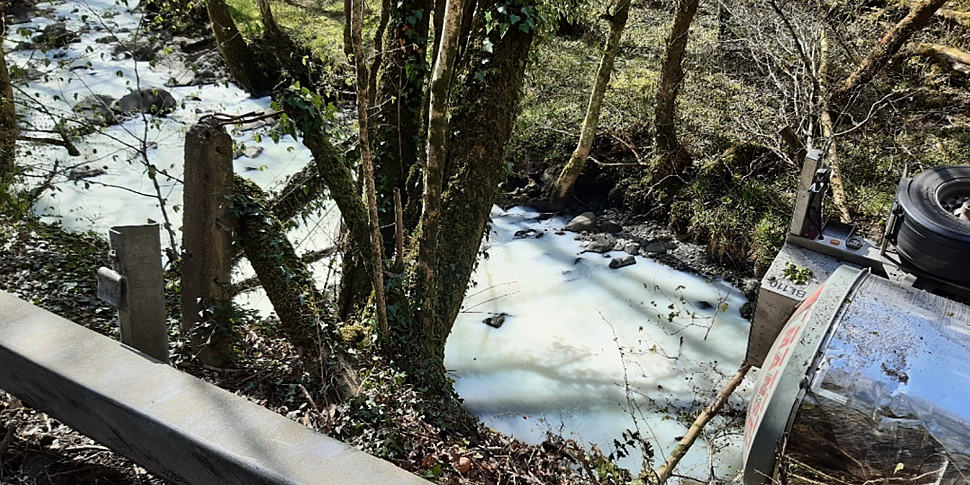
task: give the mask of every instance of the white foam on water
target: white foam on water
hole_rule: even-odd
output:
[[[548,430],[612,453],[614,440],[636,425],[661,457],[668,454],[690,423],[676,416],[698,402],[702,404],[735,372],[743,357],[748,323],[737,314],[744,300],[737,290],[723,283],[685,274],[638,257],[636,265],[614,270],[600,254],[580,254],[581,247],[571,234],[559,236],[553,232],[565,225],[564,219],[536,220],[537,213],[519,208],[508,211],[493,210],[492,231],[484,246],[489,257],[481,261],[446,349],[446,365],[456,376],[455,386],[468,408],[490,426],[527,441],[539,442]],[[239,114],[270,109],[268,98],[254,99],[232,84],[168,88],[180,106],[166,117],[136,117],[76,141],[82,157],[69,157],[63,148],[21,142],[18,162],[40,176],[56,166],[104,167],[107,174],[76,182],[55,178],[56,191],[45,194],[34,208],[45,220],[60,222],[65,228],[105,233],[112,225],[143,224],[147,218],[163,221],[156,198],[155,190],[134,147],[147,142],[149,162],[169,174],[157,176],[174,230],[180,230],[181,179],[184,132],[203,115],[215,113]],[[27,28],[31,37],[53,21],[42,17],[15,27],[4,44],[8,63],[22,69],[35,68],[47,76],[27,84],[17,98],[43,107],[56,117],[73,117],[72,104],[91,93],[121,97],[137,87],[161,87],[174,73],[161,62],[154,67],[110,54],[115,45],[94,42],[113,31],[124,40],[138,32],[138,18],[123,5],[106,0],[80,0],[50,5],[75,32],[85,24],[92,30],[64,49],[10,51],[22,40],[15,30]],[[235,142],[264,147],[257,159],[239,158],[234,163],[236,172],[271,190],[310,161],[309,152],[297,141],[285,136],[275,145],[268,137],[256,142],[251,132],[232,130]],[[678,471],[706,478],[709,446],[716,449],[713,460],[720,477],[732,476],[740,466],[739,435],[734,434],[696,445]],[[330,205],[297,224],[289,233],[299,252],[332,246],[340,214]],[[267,315],[273,308],[261,290],[239,296],[238,301]],[[316,281],[322,286],[335,284],[334,259],[314,264]],[[55,121],[43,113],[18,107],[28,123],[50,129]],[[515,239],[515,231],[530,228],[546,232],[543,238]],[[496,329],[483,324],[483,318],[507,313],[503,327]],[[639,469],[637,454],[619,461],[622,466]],[[233,277],[248,277],[253,271],[244,263]]]
[[[705,406],[711,389],[719,390],[743,360],[748,324],[738,313],[746,299],[730,285],[679,272],[638,256],[636,265],[610,270],[608,257],[584,252],[572,233],[554,234],[568,222],[562,219],[536,220],[539,214],[520,207],[504,212],[496,208],[492,214],[492,230],[487,246],[488,259],[482,259],[446,349],[446,365],[456,376],[456,388],[468,408],[493,428],[530,442],[540,442],[549,430],[611,452],[625,430],[636,430],[632,415],[638,417],[640,434],[649,438],[659,456],[669,454],[690,423],[673,418],[699,400]],[[734,439],[728,439],[714,458],[722,477],[740,468],[740,451]],[[679,470],[704,470],[709,461],[705,445],[698,443],[686,457]],[[532,228],[544,233],[543,237],[515,239],[514,232]],[[502,314],[508,315],[500,329],[489,327],[482,320]],[[619,462],[623,466],[639,469],[639,454]]]

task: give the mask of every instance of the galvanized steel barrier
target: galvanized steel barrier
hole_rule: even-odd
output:
[[[217,387],[175,369],[132,348],[98,334],[0,291],[0,388],[132,460],[158,476],[177,484],[428,484],[424,480]]]

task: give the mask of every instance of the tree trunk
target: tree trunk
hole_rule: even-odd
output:
[[[568,198],[573,195],[575,184],[587,160],[596,133],[603,100],[610,80],[620,40],[628,18],[631,0],[622,0],[610,20],[610,31],[601,62],[598,68],[593,89],[590,96],[586,113],[583,123],[579,142],[570,159],[560,174],[553,189],[551,200],[552,206],[563,206]]]
[[[281,36],[281,31],[273,16],[271,7],[268,0],[256,0],[256,2],[260,11],[261,20],[263,24],[264,32],[264,36],[272,38]]]
[[[384,51],[377,75],[375,99],[372,127],[375,171],[385,189],[379,195],[380,207],[390,207],[393,199],[393,188],[401,189],[404,204],[409,205],[412,192],[406,188],[406,182],[413,166],[418,163],[423,145],[421,141],[424,122],[421,117],[425,98],[425,86],[430,70],[426,59],[427,55],[430,19],[433,8],[433,0],[405,0],[391,2],[388,24],[381,42]],[[387,211],[380,225],[393,223],[393,212]],[[418,220],[408,218],[406,213],[406,225],[413,228]],[[388,245],[387,252],[393,248]]]
[[[9,185],[16,173],[16,142],[18,131],[12,85],[10,81],[9,73],[2,48],[0,48],[0,197],[5,196]]]
[[[441,210],[441,196],[443,177],[443,168],[447,154],[448,112],[450,87],[456,55],[462,17],[462,0],[447,0],[444,10],[439,46],[430,85],[430,97],[424,184],[423,212],[418,232],[418,257],[417,294],[423,294],[425,298],[419,313],[422,326],[430,327],[436,301],[433,289],[435,280],[434,270],[437,259],[437,248]]]
[[[944,70],[952,74],[966,76],[970,76],[970,53],[965,52],[955,48],[943,45],[935,44],[920,44],[919,46],[905,53],[908,56],[918,56],[928,59],[939,66]]]
[[[841,169],[835,137],[835,127],[830,104],[827,100],[822,99],[819,121],[825,146],[825,162],[831,170],[830,181],[833,197],[833,201],[840,214],[840,220],[845,223],[851,222],[852,216],[847,202],[847,198],[841,174]],[[831,64],[830,47],[827,31],[823,30],[820,39],[820,59],[818,77],[822,93],[827,90],[827,80],[829,76],[829,69]]]
[[[320,132],[309,132],[303,134],[303,142],[312,154],[317,173],[322,177],[332,198],[340,211],[342,220],[350,237],[350,243],[342,262],[343,274],[338,298],[340,315],[345,318],[352,313],[371,291],[371,273],[358,266],[363,263],[368,269],[373,258],[373,251],[367,207],[362,199],[352,171],[346,164],[341,162],[335,148]],[[356,253],[351,256],[346,253]]]
[[[324,298],[315,287],[313,278],[303,261],[299,259],[286,236],[284,227],[273,215],[261,189],[249,180],[236,176],[234,182],[233,209],[239,216],[239,241],[280,319],[280,323],[289,340],[299,352],[307,371],[323,382],[325,395],[337,399],[351,395],[357,390],[356,377],[335,345],[338,321]]]
[[[381,335],[386,337],[388,333],[387,315],[385,305],[382,260],[382,240],[377,206],[375,177],[371,149],[368,116],[368,98],[367,93],[368,77],[362,42],[363,16],[363,0],[355,0],[352,11],[351,21],[351,36],[353,45],[357,87],[357,107],[359,127],[359,140],[361,160],[363,166],[366,202],[368,207],[371,238],[370,268],[377,309],[377,314]]]
[[[531,4],[503,8],[494,1],[479,5],[478,26],[471,30],[479,35],[469,40],[469,63],[475,71],[465,77],[465,83],[454,96],[462,102],[454,109],[449,129],[449,156],[446,164],[447,184],[441,198],[442,212],[437,247],[438,254],[449,256],[437,258],[433,270],[436,280],[437,303],[433,317],[425,321],[427,325],[413,325],[400,329],[401,338],[393,340],[394,354],[404,356],[414,370],[410,375],[415,382],[429,387],[429,392],[451,393],[443,364],[445,343],[459,311],[474,266],[496,192],[504,172],[504,152],[513,127],[518,101],[533,35],[532,29],[509,28],[503,37],[498,35],[498,28],[487,34],[482,23],[486,14],[495,18],[510,13],[525,21],[534,19],[535,6]],[[487,35],[493,46],[492,52],[484,51],[482,35]],[[415,301],[424,301],[425,295],[415,295]],[[414,281],[413,266],[408,281]]]
[[[899,50],[913,35],[924,27],[936,12],[945,4],[948,0],[923,0],[912,9],[910,13],[891,30],[883,38],[852,74],[841,82],[832,92],[830,96],[830,103],[835,106],[844,106],[855,91],[872,80],[886,65]]]
[[[682,62],[687,46],[689,29],[698,7],[699,0],[679,0],[670,35],[667,40],[665,53],[662,63],[655,112],[656,150],[662,161],[656,179],[681,172],[690,164],[690,158],[678,141],[675,124],[676,114],[676,98],[684,76]]]
[[[268,77],[261,69],[252,50],[241,35],[231,17],[228,9],[224,0],[208,0],[206,6],[211,26],[222,56],[233,78],[244,90],[257,97],[267,95],[270,89]]]

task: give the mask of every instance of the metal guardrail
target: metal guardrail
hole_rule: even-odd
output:
[[[312,430],[231,393],[175,369],[132,348],[98,334],[0,291],[0,387],[169,481],[178,484],[397,484],[414,485],[430,483],[392,465]]]

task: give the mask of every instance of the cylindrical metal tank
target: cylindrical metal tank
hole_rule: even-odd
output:
[[[790,319],[767,355],[749,407],[744,437],[744,485],[778,484],[970,484],[970,307],[924,291],[904,287],[868,272],[844,266],[838,269],[815,294],[809,296]]]

